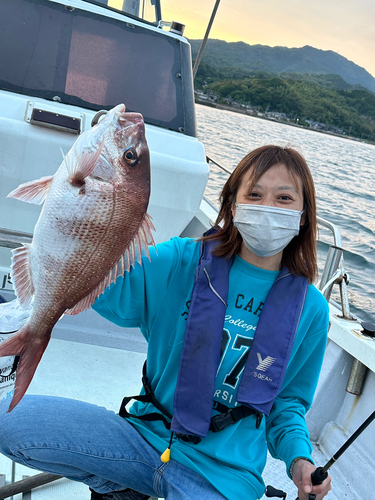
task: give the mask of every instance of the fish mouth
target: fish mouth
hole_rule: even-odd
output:
[[[119,124],[121,128],[135,128],[139,131],[137,132],[143,133],[145,129],[143,117],[140,113],[126,112],[122,112],[118,117],[118,124]]]
[[[121,103],[123,104],[119,104],[112,109],[113,113],[117,116],[118,116],[123,113],[125,113],[126,109],[126,108],[125,104]]]
[[[143,134],[145,133],[145,129],[144,120],[142,114],[134,112],[126,112],[126,108],[125,104],[119,104],[113,108],[110,112],[112,120],[116,123],[117,127],[124,129],[124,128],[129,129],[133,127],[138,133]]]

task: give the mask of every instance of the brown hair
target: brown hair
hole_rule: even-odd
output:
[[[242,159],[225,184],[220,196],[221,207],[214,226],[219,230],[213,235],[204,237],[201,239],[217,239],[219,243],[214,253],[219,256],[229,258],[239,252],[242,242],[242,237],[233,223],[232,208],[236,200],[238,190],[245,174],[252,168],[251,180],[253,186],[265,172],[277,164],[283,164],[294,178],[298,177],[302,180],[304,205],[303,224],[298,235],[294,237],[283,251],[282,263],[287,266],[291,273],[307,277],[311,284],[317,276],[316,234],[317,230],[316,205],[314,182],[310,171],[304,158],[295,150],[289,147],[282,147],[269,145],[260,147],[251,152]]]

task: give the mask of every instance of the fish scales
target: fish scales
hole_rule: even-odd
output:
[[[18,333],[0,346],[0,356],[21,355],[17,372],[15,392],[8,411],[12,410],[21,399],[31,381],[36,368],[49,341],[54,325],[63,314],[76,314],[90,307],[98,295],[137,260],[139,261],[142,253],[148,253],[148,245],[154,244],[151,232],[153,228],[147,209],[150,193],[150,172],[149,155],[142,116],[135,113],[125,113],[125,105],[117,105],[94,127],[81,135],[68,153],[54,176],[22,185],[8,196],[34,203],[44,203],[41,213],[35,228],[32,243],[13,252],[12,275],[17,296],[22,304],[26,305],[32,300],[32,311],[29,321]]]

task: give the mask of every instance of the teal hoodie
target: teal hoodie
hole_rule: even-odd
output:
[[[305,421],[305,413],[311,406],[325,350],[328,326],[328,305],[322,294],[310,284],[283,385],[269,416],[264,418],[259,429],[255,428],[255,416],[250,416],[217,433],[210,432],[198,445],[174,439],[171,449],[171,458],[192,469],[204,477],[229,500],[247,499],[254,500],[265,494],[262,474],[267,458],[267,447],[273,457],[284,461],[288,472],[292,461],[299,456],[310,458],[312,449]],[[147,362],[147,375],[156,397],[169,412],[173,414],[173,401],[195,271],[198,263],[200,243],[195,240],[184,238],[175,238],[157,246],[157,251],[151,249],[151,261],[144,257],[142,266],[137,264],[96,300],[93,308],[105,318],[122,327],[139,327],[148,343]],[[242,373],[244,357],[248,352],[265,299],[279,272],[257,268],[236,256],[229,277],[228,307],[223,328],[223,352],[217,376],[214,401],[234,408],[236,392]],[[150,422],[132,419],[131,423],[149,443],[161,453],[168,447],[171,434],[160,421]],[[139,415],[157,411],[151,404],[136,402],[130,412]]]

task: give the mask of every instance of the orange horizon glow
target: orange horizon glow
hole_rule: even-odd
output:
[[[250,45],[282,46],[291,48],[309,45],[317,49],[334,51],[345,57],[375,76],[375,26],[372,21],[375,17],[375,2],[371,0],[320,0],[284,0],[281,5],[280,0],[221,0],[209,38],[233,42],[241,41]],[[176,21],[186,25],[184,36],[191,39],[203,39],[216,0],[161,0],[162,18],[166,21]],[[108,5],[121,10],[125,0],[108,0]]]
[[[318,49],[334,51],[375,75],[375,27],[371,20],[375,18],[375,2],[368,0],[317,0],[313,3],[308,0],[285,0],[280,10],[280,0],[268,0],[264,3],[257,0],[221,0],[209,37],[230,42],[242,41],[250,45],[260,44],[269,46],[300,47],[308,45]],[[165,21],[178,21],[186,25],[184,36],[191,39],[203,39],[216,0],[162,0],[162,16]]]

